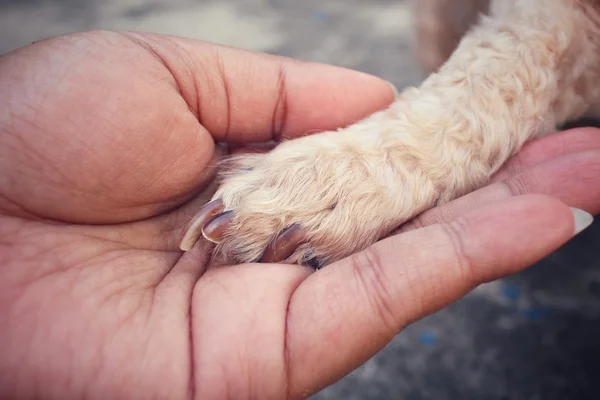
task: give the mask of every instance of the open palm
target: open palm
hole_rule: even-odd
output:
[[[224,153],[214,142],[241,144],[267,141],[345,125],[389,104],[394,96],[389,86],[378,78],[338,68],[305,63],[166,36],[96,32],[58,38],[28,46],[0,59],[0,326],[0,398],[186,398],[295,398],[305,396],[340,378],[378,351],[405,325],[453,301],[479,283],[525,267],[564,243],[572,235],[573,219],[568,206],[546,196],[523,196],[499,206],[482,207],[456,225],[464,230],[454,234],[436,223],[462,213],[469,200],[454,202],[454,214],[434,213],[424,224],[433,226],[404,234],[402,243],[387,238],[373,249],[315,273],[301,266],[263,264],[210,268],[207,263],[211,247],[203,242],[184,255],[178,248],[178,238],[187,221],[212,194],[216,162]],[[570,154],[564,137],[544,145],[562,150],[511,169],[507,177]],[[596,212],[589,186],[577,193],[569,189],[569,204]],[[572,152],[600,147],[600,142],[587,132],[580,133]],[[598,157],[577,155],[570,167],[588,171]],[[563,189],[538,187],[521,184],[520,190],[561,196]],[[523,235],[537,239],[519,252]],[[433,250],[409,256],[407,249],[418,247]],[[498,228],[506,230],[507,240],[497,240]],[[464,244],[459,255],[454,245],[457,237]],[[483,203],[493,203],[503,196],[493,195]],[[499,208],[506,214],[491,223]],[[545,229],[551,220],[555,229]]]

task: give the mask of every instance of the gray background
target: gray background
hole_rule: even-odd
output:
[[[457,303],[411,326],[395,338],[390,345],[362,367],[335,385],[316,395],[313,399],[462,399],[545,399],[600,399],[600,271],[598,264],[600,229],[596,224],[556,253],[522,274],[482,286]],[[345,66],[375,74],[395,83],[398,87],[418,83],[421,77],[411,52],[411,17],[407,2],[400,0],[225,0],[217,1],[183,0],[0,0],[0,49],[2,53],[45,37],[76,31],[101,28],[139,30],[180,35],[241,47]]]

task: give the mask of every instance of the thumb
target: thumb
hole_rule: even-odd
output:
[[[364,362],[382,348],[406,325],[436,311],[463,296],[479,284],[517,272],[536,262],[567,242],[575,233],[574,215],[570,208],[558,200],[546,196],[528,195],[510,199],[477,209],[448,223],[433,225],[386,239],[364,251],[315,273],[301,285],[293,295],[288,314],[288,360],[290,392],[298,394],[315,391],[339,379]],[[308,365],[312,368],[297,367]]]

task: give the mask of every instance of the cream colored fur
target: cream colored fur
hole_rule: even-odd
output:
[[[553,131],[557,125],[591,111],[591,105],[600,103],[600,12],[596,1],[544,0],[494,0],[491,5],[490,16],[482,19],[462,40],[448,61],[417,88],[407,89],[391,107],[356,124],[335,132],[322,133],[286,142],[267,154],[247,156],[236,159],[215,196],[222,199],[226,209],[234,211],[235,219],[216,251],[229,262],[245,262],[259,259],[266,245],[290,224],[298,224],[306,231],[309,242],[298,249],[287,262],[299,262],[314,256],[327,263],[365,248],[420,212],[483,186],[493,173],[529,139]]]

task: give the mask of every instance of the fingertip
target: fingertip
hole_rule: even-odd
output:
[[[468,250],[470,259],[475,267],[470,269],[473,281],[479,284],[521,271],[539,261],[568,242],[573,237],[575,230],[574,216],[570,207],[558,199],[547,195],[535,194],[528,194],[513,197],[484,206],[465,215],[459,224],[466,228],[460,230],[460,241]]]
[[[399,99],[401,96],[401,94],[399,90],[393,82],[387,81],[388,85],[391,87],[393,95],[395,100]]]

